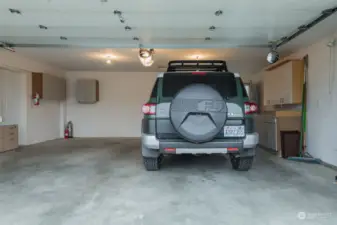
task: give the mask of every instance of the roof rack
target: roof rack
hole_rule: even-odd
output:
[[[228,72],[227,65],[225,61],[219,60],[177,60],[175,61],[170,61],[168,64],[167,72],[184,71],[192,71],[196,70],[201,71],[209,71],[224,72],[222,71]]]

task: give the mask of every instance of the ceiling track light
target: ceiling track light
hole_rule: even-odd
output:
[[[122,15],[122,12],[118,10],[114,10],[114,14],[119,16]]]
[[[117,10],[116,11],[115,9],[114,14],[117,15],[121,23],[125,23],[125,20],[123,16],[121,11]]]
[[[60,36],[60,39],[63,40],[68,40],[68,38],[64,36]]]
[[[206,41],[210,41],[212,39],[210,37],[206,37],[205,39]]]
[[[217,28],[214,26],[210,26],[209,29],[211,31],[213,31]]]
[[[139,38],[137,37],[133,37],[134,42],[135,41],[139,41]]]
[[[215,16],[220,16],[224,13],[223,12],[222,10],[218,10],[215,12]]]
[[[20,10],[11,8],[9,8],[9,11],[13,14],[20,14],[18,15],[22,14]]]
[[[326,19],[331,16],[337,12],[337,7],[333,7],[335,8],[329,8],[324,10],[317,16],[309,22],[306,24],[299,26],[298,28],[288,35],[286,39],[282,39],[282,38],[277,41],[276,47],[278,48],[286,44],[297,37],[310,29]]]
[[[133,29],[129,26],[125,26],[124,30],[125,28],[125,31],[131,31]]]
[[[48,28],[48,27],[43,25],[39,25],[39,28],[45,30],[49,29]]]

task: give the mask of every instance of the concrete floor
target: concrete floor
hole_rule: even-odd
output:
[[[286,161],[260,150],[253,169],[248,172],[233,171],[230,167],[230,163],[221,156],[189,157],[173,157],[165,159],[163,169],[159,172],[146,172],[143,168],[139,150],[140,142],[136,140],[96,139],[79,139],[70,141],[58,140],[24,148],[17,151],[0,154],[0,224],[9,225],[36,225],[40,224],[53,225],[83,225],[87,224],[122,225],[128,224],[147,225],[181,225],[254,224],[258,225],[271,224],[275,225],[308,224],[337,224],[337,184],[332,183],[337,172],[321,166]]]

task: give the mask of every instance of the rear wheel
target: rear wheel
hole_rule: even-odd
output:
[[[247,170],[251,169],[254,157],[235,157],[235,155],[230,155],[230,159],[231,161],[232,167],[234,170],[243,171],[249,171]]]
[[[149,171],[156,171],[160,169],[161,162],[162,160],[162,156],[158,156],[160,157],[143,157],[143,162],[146,170]]]

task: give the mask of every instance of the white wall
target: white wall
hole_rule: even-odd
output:
[[[307,122],[307,138],[308,152],[312,154],[315,157],[319,158],[328,163],[337,166],[337,146],[336,142],[337,114],[337,83],[335,78],[337,65],[337,57],[330,57],[330,49],[326,45],[331,38],[327,38],[316,44],[300,51],[294,54],[293,56],[302,57],[308,53],[309,59],[308,79]],[[331,56],[337,55],[336,45],[335,47],[331,49]]]
[[[18,54],[5,51],[0,51],[0,68],[6,68],[16,72],[12,72],[10,76],[5,76],[7,77],[3,85],[7,87],[6,92],[6,96],[2,95],[9,104],[7,108],[8,112],[16,112],[20,107],[20,119],[15,113],[4,122],[7,123],[14,123],[19,124],[19,129],[20,145],[27,145],[54,139],[59,138],[61,133],[61,129],[60,122],[63,117],[62,114],[62,103],[55,101],[41,101],[41,106],[33,106],[31,88],[32,77],[31,72],[42,72],[61,76],[65,75],[63,71],[43,63],[37,62],[19,55]]]
[[[21,145],[26,143],[27,139],[27,133],[26,131],[27,125],[26,121],[27,109],[24,97],[26,93],[24,88],[20,88],[25,86],[26,74],[22,72],[19,72],[0,69],[0,116],[2,117],[2,121],[0,124],[6,125],[17,124],[19,131],[19,144]]]
[[[66,73],[67,83],[67,90],[68,98],[66,107],[67,113],[67,120],[74,122],[74,135],[77,137],[139,137],[141,133],[141,122],[142,116],[141,107],[148,99],[156,78],[157,73],[145,72],[87,72],[78,72],[70,72]],[[100,92],[100,101],[95,104],[79,104],[76,102],[75,95],[76,80],[80,78],[93,78],[99,80]]]
[[[307,89],[308,93],[307,100],[307,151],[312,155],[330,164],[337,166],[337,140],[336,136],[337,120],[337,81],[335,77],[337,76],[337,57],[330,57],[330,54],[337,56],[337,50],[336,46],[330,50],[326,45],[334,37],[328,37],[313,45],[299,51],[289,56],[292,58],[302,58],[307,54],[309,57],[308,80]],[[255,76],[259,77],[260,73]]]

